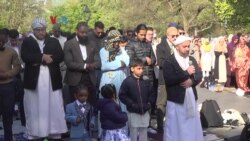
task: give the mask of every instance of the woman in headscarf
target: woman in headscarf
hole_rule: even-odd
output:
[[[216,91],[220,91],[219,92],[223,91],[224,85],[227,79],[226,64],[226,59],[228,56],[228,51],[226,45],[225,38],[223,37],[219,37],[217,42],[215,46],[214,53],[215,51],[215,64],[214,73],[215,79],[216,79],[218,83],[217,86],[218,86]]]
[[[238,87],[236,85],[235,74],[232,70],[232,65],[234,61],[233,55],[236,47],[237,42],[238,44],[239,38],[237,35],[234,35],[231,40],[231,41],[227,46],[228,53],[227,64],[227,81],[225,85],[225,87],[229,87],[232,86]]]
[[[236,94],[241,96],[244,95],[245,92],[249,92],[250,90],[250,89],[248,86],[248,80],[250,65],[250,56],[249,54],[250,50],[246,44],[246,39],[244,35],[241,35],[239,41],[239,42],[236,47],[234,54],[234,60],[233,67],[235,71],[236,81],[238,88],[236,92]]]
[[[201,66],[203,74],[204,81],[206,82],[209,76],[209,74],[211,71],[213,59],[213,49],[211,45],[210,44],[209,39],[204,39],[202,40],[201,53]],[[203,82],[201,85],[204,84]],[[202,85],[201,87],[203,87]]]

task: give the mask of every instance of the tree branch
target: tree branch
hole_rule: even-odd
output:
[[[207,7],[205,6],[199,6],[196,13],[193,15],[193,18],[192,16],[188,22],[191,23],[192,23],[193,20],[197,18],[202,11]]]
[[[171,2],[173,0],[167,0],[168,5],[169,5],[171,13],[173,10],[174,12],[174,7]]]
[[[211,28],[213,26],[213,22],[211,22],[208,26],[199,30],[197,30],[197,33],[200,32],[204,31]]]

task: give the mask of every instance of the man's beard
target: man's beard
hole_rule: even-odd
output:
[[[86,45],[88,41],[88,37],[87,36],[85,37],[78,37],[79,43],[83,45]]]

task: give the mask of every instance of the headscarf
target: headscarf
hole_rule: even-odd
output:
[[[210,44],[208,39],[203,39],[202,46],[203,51],[206,52],[210,52],[212,48]]]
[[[220,36],[217,40],[216,44],[215,45],[215,49],[213,50],[221,52],[227,50],[225,39],[223,36]],[[223,42],[223,45],[220,43]]]
[[[236,35],[235,34],[232,38],[231,42],[226,46],[230,49],[232,49],[237,46],[236,45],[234,42],[237,38],[238,39],[240,38]]]
[[[34,19],[31,26],[33,28],[31,29],[42,28],[46,28],[47,26],[46,20],[43,18],[38,17]]]
[[[237,42],[236,45],[234,42],[237,38],[239,41],[239,36],[238,35],[234,35],[232,38],[231,42],[227,45],[228,53],[229,56],[232,61],[233,59],[233,57],[234,51],[236,47]]]
[[[109,53],[109,59],[108,57],[109,62],[114,61],[116,56],[117,56],[120,50],[115,48],[113,48],[113,43],[121,40],[121,35],[119,31],[117,30],[111,30],[108,34],[107,39],[107,43],[105,47],[105,48]]]

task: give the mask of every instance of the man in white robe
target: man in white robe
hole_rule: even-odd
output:
[[[47,25],[45,20],[41,18],[36,18],[32,24],[33,33],[31,33],[30,37],[26,38],[23,42],[21,50],[21,56],[25,64],[24,75],[24,86],[25,90],[24,101],[24,108],[26,120],[26,126],[28,138],[30,140],[34,140],[41,139],[46,137],[50,138],[54,140],[61,140],[61,133],[67,132],[67,128],[65,118],[64,120],[65,115],[64,111],[62,95],[62,78],[59,65],[63,60],[63,53],[62,49],[58,40],[50,37],[46,35],[46,29]]]
[[[189,49],[191,41],[191,38],[184,36],[179,36],[175,42],[176,50],[174,50],[174,54],[165,60],[163,68],[163,73],[165,81],[167,93],[168,93],[167,101],[166,114],[166,121],[164,129],[164,141],[203,141],[203,137],[202,130],[199,113],[198,111],[197,100],[198,99],[197,94],[195,87],[200,82],[202,78],[202,74],[201,70],[198,66],[196,61],[193,57],[189,56]]]

